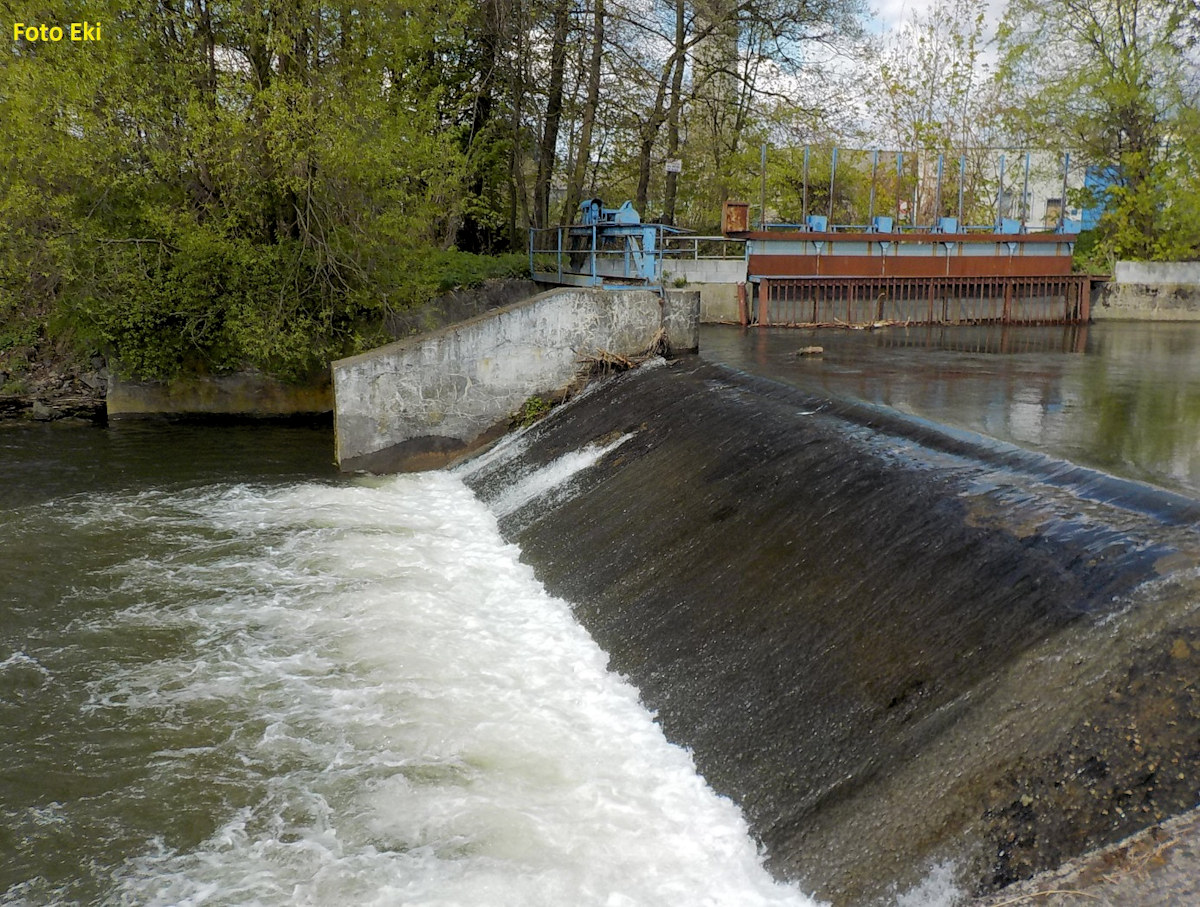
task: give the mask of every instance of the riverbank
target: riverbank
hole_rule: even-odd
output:
[[[1199,808],[1153,826],[1118,843],[1068,861],[1056,869],[1041,874],[1030,880],[1012,885],[994,895],[974,901],[972,907],[1016,907],[1021,904],[1043,907],[1158,907],[1200,903],[1200,812]]]
[[[0,370],[0,420],[56,421],[67,419],[101,423],[107,418],[105,397],[110,377],[104,358],[95,357],[86,363],[65,359],[45,359],[37,361],[22,370],[18,377]]]
[[[332,399],[328,381],[320,378],[298,385],[276,380],[253,368],[223,376],[184,375],[171,382],[143,382],[113,375],[104,356],[95,355],[82,360],[64,344],[53,344],[39,335],[38,339],[8,348],[0,357],[0,420],[51,421],[69,419],[104,422],[108,415],[209,415],[271,417],[331,412]],[[480,278],[429,300],[424,304],[388,314],[382,327],[395,341],[442,328],[536,295],[538,286],[523,277]]]
[[[1094,321],[1143,321],[1194,322],[1200,320],[1200,262],[1143,262],[1121,261],[1116,263],[1112,279],[1104,282],[1093,301],[1091,314]]]

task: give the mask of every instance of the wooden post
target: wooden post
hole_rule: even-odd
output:
[[[749,312],[746,286],[745,282],[737,282],[737,295],[738,315],[740,324],[744,327],[749,324]]]
[[[769,322],[768,296],[769,292],[769,281],[765,278],[761,278],[759,284],[759,301],[758,326],[767,326]]]

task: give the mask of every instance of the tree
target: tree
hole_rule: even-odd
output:
[[[994,194],[986,148],[996,140],[992,127],[995,98],[988,66],[984,57],[985,0],[937,0],[923,13],[915,14],[883,42],[878,52],[878,91],[868,95],[866,107],[888,147],[901,150],[914,172],[904,182],[919,189],[915,216],[920,223],[931,223],[937,217],[957,212],[958,159],[966,156],[967,166],[964,187],[964,218],[978,222],[984,216],[988,201]],[[940,207],[936,195],[936,166],[939,154],[948,161]]]
[[[421,261],[426,250],[451,244],[463,218],[467,162],[462,135],[471,129],[470,42],[464,38],[472,7],[430,0],[402,5],[382,4],[365,17],[351,7],[299,0],[246,4],[203,0],[182,4],[111,1],[103,12],[95,3],[65,3],[64,16],[109,22],[106,38],[88,49],[26,40],[12,41],[0,72],[0,168],[5,173],[0,188],[0,292],[9,310],[49,312],[116,354],[126,369],[147,376],[164,376],[195,362],[218,368],[250,363],[284,375],[300,375],[352,346],[363,324],[423,293]],[[39,22],[39,3],[13,3],[14,21]]]
[[[801,68],[812,70],[812,49],[858,29],[863,0],[387,0],[365,5],[315,0],[63,0],[56,18],[105,22],[105,40],[84,48],[20,38],[6,43],[0,69],[0,356],[7,322],[20,317],[73,330],[79,341],[114,352],[125,369],[151,378],[194,367],[221,369],[246,364],[297,376],[360,344],[387,313],[434,291],[430,262],[458,246],[477,251],[524,245],[524,228],[573,218],[580,197],[598,191],[614,203],[633,197],[647,217],[664,216],[701,228],[715,226],[725,197],[746,192],[757,182],[757,150],[769,108],[789,93]],[[41,22],[45,5],[32,0],[0,0],[10,22]],[[663,176],[664,159],[683,158],[683,177]]]
[[[1111,185],[1104,195],[1098,248],[1109,257],[1152,258],[1164,251],[1163,232],[1170,219],[1164,216],[1164,205],[1172,192],[1166,179],[1172,170],[1169,158],[1172,141],[1200,99],[1195,43],[1200,36],[1200,6],[1196,0],[1010,0],[998,37],[1002,54],[1001,80],[1008,96],[1010,123],[1028,139],[1063,143],[1078,152],[1082,164],[1105,176]]]

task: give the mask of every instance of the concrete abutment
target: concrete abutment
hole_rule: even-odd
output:
[[[649,349],[663,333],[672,353],[693,352],[698,348],[699,292],[675,291],[661,295],[643,290],[614,292],[594,289],[556,289],[450,326],[333,363],[336,456],[341,469],[380,472],[414,471],[442,466],[488,442],[505,430],[511,416],[529,397],[561,395],[578,378],[582,358],[603,351],[628,357]]]

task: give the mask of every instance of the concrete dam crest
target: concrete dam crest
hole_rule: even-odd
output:
[[[1199,656],[1196,501],[874,407],[822,398],[687,357],[613,378],[458,470],[483,499],[494,503],[522,483],[535,490],[499,508],[501,527],[551,591],[573,603],[577,617],[610,655],[610,667],[632,679],[671,740],[689,747],[709,784],[741,805],[775,873],[838,905],[891,904],[937,866],[950,866],[962,891],[988,892],[1195,806],[1197,790],[1185,767],[1200,757],[1200,693],[1193,688],[1191,667]],[[588,452],[586,465],[563,469],[564,460]]]

